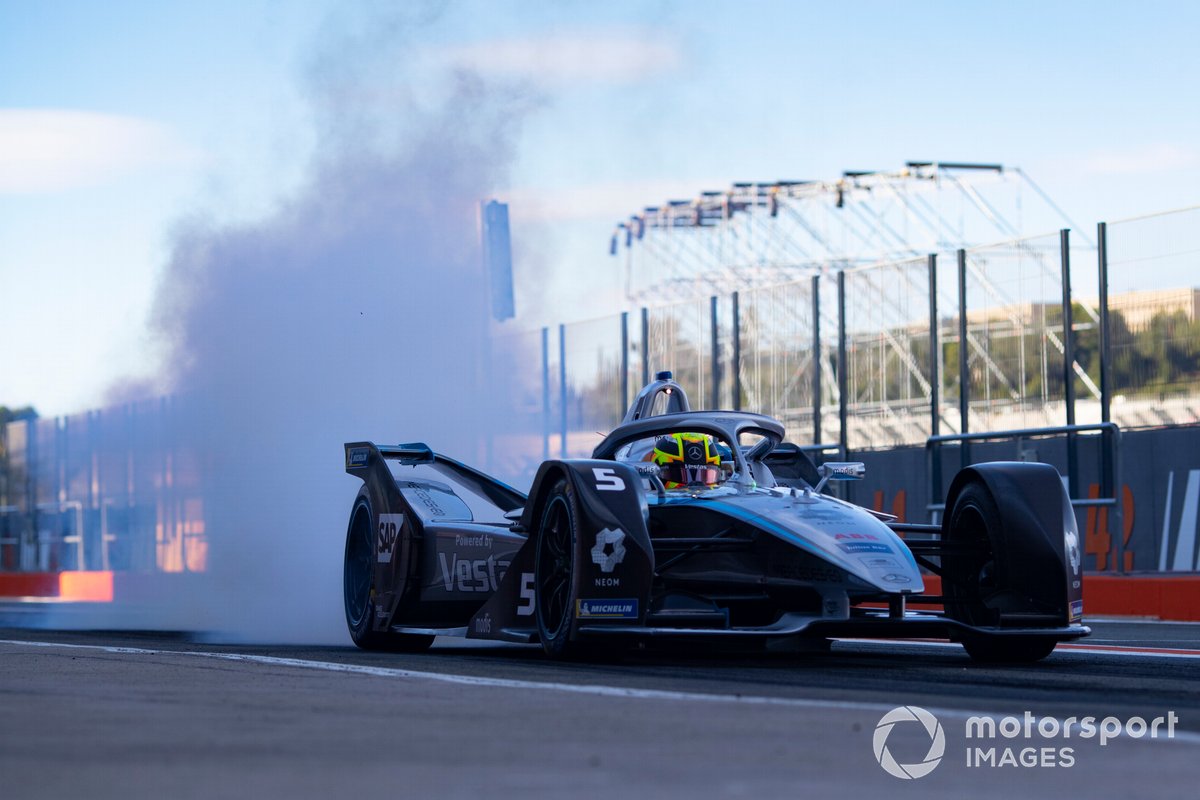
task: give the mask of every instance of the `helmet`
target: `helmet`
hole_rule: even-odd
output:
[[[723,479],[720,448],[708,435],[695,433],[675,433],[659,438],[649,458],[660,467],[660,476],[666,489],[683,488],[698,484],[711,488],[721,483]]]

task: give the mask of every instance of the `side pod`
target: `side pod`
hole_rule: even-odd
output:
[[[387,630],[407,592],[419,582],[416,575],[418,544],[418,533],[411,515],[405,514],[406,505],[385,462],[385,458],[393,458],[405,463],[424,463],[434,460],[433,452],[425,444],[413,444],[394,447],[380,447],[368,441],[344,444],[346,473],[362,479],[364,485],[360,492],[369,516],[370,529],[377,549],[387,543],[390,549],[387,559],[377,555],[373,562],[373,584],[379,592],[374,601],[376,611],[370,627],[378,631]]]
[[[539,469],[520,523],[530,538],[517,554],[495,594],[488,600],[468,625],[468,637],[532,641],[538,630],[537,605],[538,546],[546,509],[553,497],[568,497],[576,509],[570,597],[570,638],[574,640],[579,624],[642,624],[647,613],[654,570],[654,559],[647,526],[647,510],[641,491],[641,479],[631,466],[609,460],[547,461]]]

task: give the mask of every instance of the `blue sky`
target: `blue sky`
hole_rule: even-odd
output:
[[[436,99],[446,66],[466,67],[525,88],[513,162],[496,194],[512,201],[518,289],[530,319],[586,318],[613,308],[589,305],[588,297],[608,297],[620,281],[604,250],[615,220],[643,206],[742,179],[827,178],[847,169],[897,168],[908,158],[984,161],[1021,166],[1082,224],[1200,203],[1199,6],[1193,3],[965,2],[349,3],[267,0],[228,2],[0,2],[0,405],[34,404],[45,413],[66,413],[98,405],[114,377],[154,373],[158,351],[144,324],[178,224],[198,214],[236,224],[268,213],[303,181],[321,122],[310,101],[312,87],[361,54],[337,50],[345,32],[370,27],[381,42],[395,36],[403,65],[381,60],[357,88],[384,106],[393,90]],[[527,306],[548,294],[562,299],[552,311]]]

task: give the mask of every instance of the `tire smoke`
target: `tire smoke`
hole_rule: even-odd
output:
[[[218,637],[271,641],[347,642],[340,590],[346,519],[359,482],[343,472],[342,443],[366,438],[386,443],[419,440],[470,463],[477,463],[485,435],[514,425],[509,391],[488,366],[495,358],[521,363],[521,356],[493,352],[486,283],[479,250],[478,205],[504,182],[516,129],[527,106],[520,93],[468,74],[425,75],[403,67],[407,34],[394,25],[379,25],[321,51],[309,71],[319,140],[307,180],[273,215],[252,224],[221,225],[196,216],[179,226],[157,297],[154,326],[167,352],[165,382],[180,399],[184,441],[195,457],[209,547],[208,570],[197,591],[167,600],[172,616]],[[431,81],[445,89],[431,101]]]

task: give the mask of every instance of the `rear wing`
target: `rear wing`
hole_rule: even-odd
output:
[[[407,466],[429,464],[445,479],[486,498],[492,503],[506,512],[522,508],[528,499],[526,495],[489,475],[451,458],[434,452],[427,444],[419,442],[394,445],[377,445],[371,441],[345,443],[345,471],[371,485],[372,478],[394,486],[394,479],[385,462],[391,460]]]
[[[346,472],[353,475],[363,475],[374,459],[393,459],[405,464],[433,463],[437,457],[427,444],[417,442],[392,446],[382,446],[369,442],[345,443]]]

